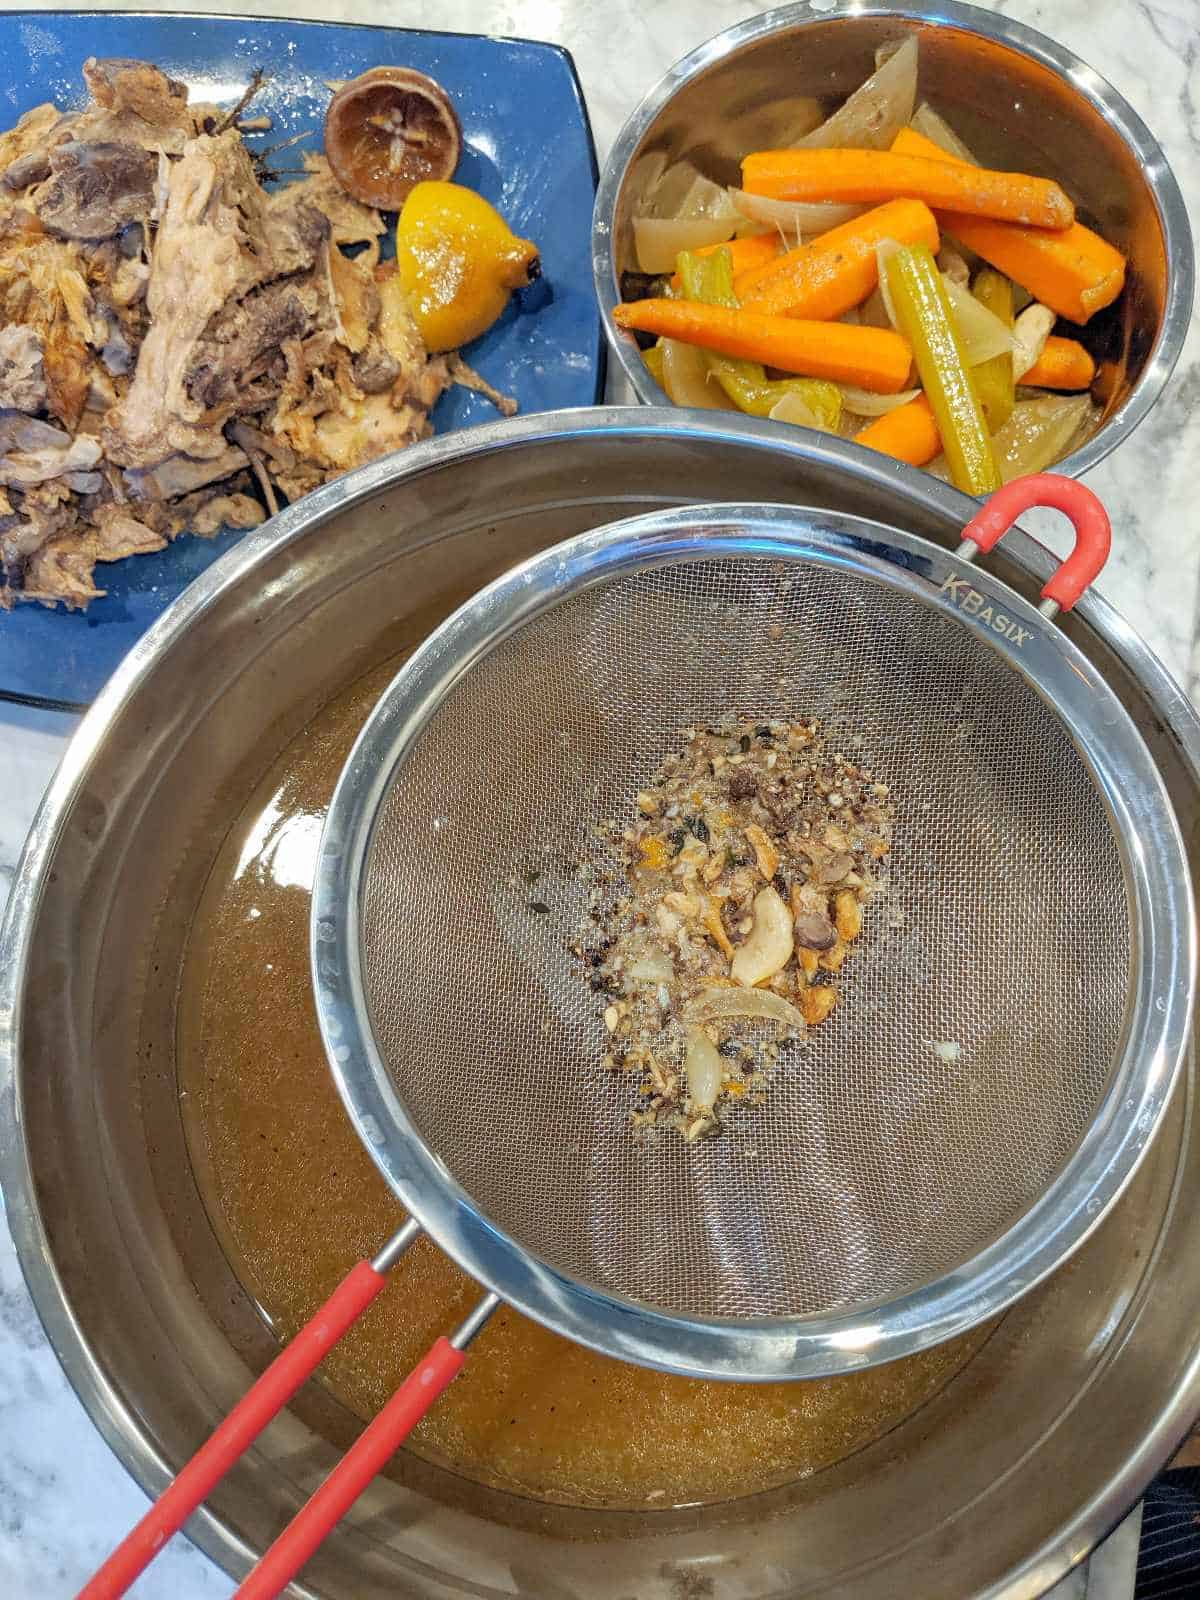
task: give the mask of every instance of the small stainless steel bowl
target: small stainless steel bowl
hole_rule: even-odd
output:
[[[597,194],[593,230],[594,276],[607,334],[618,364],[642,402],[661,405],[667,398],[644,364],[633,338],[616,327],[612,316],[623,272],[636,269],[631,227],[647,189],[667,164],[686,157],[715,182],[739,181],[739,119],[774,99],[810,95],[836,104],[871,74],[877,46],[918,32],[922,41],[919,95],[940,110],[982,160],[997,168],[1032,171],[1061,180],[1087,220],[1128,257],[1127,287],[1115,306],[1092,317],[1086,340],[1100,368],[1093,391],[1104,407],[1099,425],[1056,469],[1079,477],[1119,444],[1157,402],[1181,352],[1194,300],[1194,252],[1184,199],[1161,147],[1122,95],[1070,51],[1008,17],[962,3],[882,5],[853,0],[810,0],[777,9],[729,28],[685,56],[651,90],[624,126],[606,162]]]

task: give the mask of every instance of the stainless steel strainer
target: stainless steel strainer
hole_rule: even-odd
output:
[[[383,699],[359,753],[384,786],[359,804],[349,784],[333,802],[330,839],[347,806],[356,812],[345,850],[362,868],[341,880],[351,918],[321,923],[351,965],[344,1090],[358,1106],[353,1056],[366,1043],[396,1098],[384,1128],[403,1124],[455,1181],[456,1197],[539,1261],[592,1290],[691,1319],[820,1318],[870,1306],[886,1328],[889,1304],[946,1278],[1020,1221],[1082,1141],[1123,1056],[1145,1062],[1146,992],[1133,959],[1140,913],[1128,829],[1109,811],[1122,741],[1100,725],[1095,763],[1072,734],[1072,704],[1052,675],[1070,659],[1056,650],[1039,687],[945,605],[932,605],[893,570],[887,582],[823,530],[797,549],[795,518],[749,510],[648,519],[563,552],[480,598]],[[593,831],[600,818],[634,819],[634,798],[687,725],[715,723],[730,710],[751,718],[819,719],[837,749],[850,749],[891,785],[897,815],[892,894],[876,903],[839,1012],[777,1071],[766,1108],[744,1108],[723,1136],[693,1147],[665,1134],[649,1149],[633,1140],[628,1118],[637,1087],[599,1069],[608,1043],[599,1003],[570,949],[588,920],[578,865],[604,858]],[[796,1361],[770,1347],[754,1365],[774,1377]],[[437,1235],[444,1223],[415,1192],[411,1202]],[[676,1328],[657,1360],[680,1364]],[[1014,1268],[1026,1251],[1008,1243],[1003,1254]],[[739,1331],[719,1323],[717,1345]]]
[[[313,893],[313,978],[323,1037],[347,1111],[413,1221],[348,1281],[222,1427],[256,1431],[367,1303],[421,1227],[489,1290],[465,1325],[431,1352],[237,1593],[260,1600],[280,1590],[462,1365],[462,1350],[502,1298],[560,1332],[614,1356],[691,1375],[767,1380],[835,1373],[908,1354],[994,1315],[1063,1261],[1097,1223],[1131,1176],[1171,1091],[1187,1034],[1195,957],[1190,882],[1178,830],[1154,762],[1118,699],[1052,620],[1076,600],[1108,554],[1108,522],[1093,495],[1071,481],[1042,475],[1001,490],[969,525],[956,557],[898,530],[826,512],[758,505],[673,509],[585,534],[518,567],[468,602],[420,647],[383,694],[344,768],[328,815]],[[634,1142],[627,1117],[634,1089],[599,1068],[606,1038],[598,1004],[570,951],[585,918],[579,863],[595,857],[594,823],[625,812],[684,727],[732,712],[756,717],[813,718],[890,783],[897,816],[889,893],[870,907],[862,948],[834,1019],[780,1059],[766,1104],[740,1114],[717,1140]],[[1034,502],[1068,511],[1080,541],[1035,608],[970,563]],[[225,1469],[217,1433],[208,1482]]]
[[[1050,619],[958,557],[849,518],[751,506],[663,512],[578,538],[499,580],[441,627],[390,685],[361,736],[332,804],[313,904],[318,1006],[342,1096],[379,1165],[413,1214],[464,1267],[519,1307],[605,1352],[686,1372],[765,1379],[826,1373],[904,1354],[983,1320],[1033,1284],[1079,1244],[1130,1175],[1174,1078],[1191,992],[1191,904],[1181,843],[1152,759],[1117,700]],[[682,728],[729,713],[819,720],[891,784],[897,819],[890,896],[876,905],[842,1008],[775,1073],[767,1106],[746,1111],[721,1138],[691,1146],[667,1137],[645,1149],[629,1137],[631,1089],[601,1071],[604,1023],[568,947],[582,924],[584,891],[575,873],[599,818],[624,814]],[[991,541],[1046,485],[1005,490],[987,509]]]

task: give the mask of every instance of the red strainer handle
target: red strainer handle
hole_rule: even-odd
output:
[[[421,1231],[418,1224],[410,1219],[371,1262],[363,1261],[353,1268],[321,1308],[282,1351],[77,1596],[77,1600],[118,1600],[290,1399],[387,1284],[387,1273]]]
[[[1111,525],[1103,503],[1083,484],[1059,474],[1041,473],[1017,478],[994,493],[963,530],[964,544],[971,544],[980,552],[989,552],[1024,511],[1039,506],[1060,510],[1072,521],[1076,537],[1074,549],[1046,584],[1040,595],[1065,612],[1071,609],[1101,571],[1111,550]]]
[[[493,1292],[482,1299],[450,1339],[439,1338],[377,1416],[371,1422],[238,1588],[233,1600],[274,1600],[296,1575],[461,1370],[465,1360],[465,1347],[478,1333],[500,1301]]]
[[[364,1260],[350,1272],[319,1311],[267,1369],[82,1590],[76,1600],[115,1600],[120,1597],[318,1366],[328,1352],[382,1290],[388,1280]]]
[[[236,1592],[234,1600],[274,1600],[296,1575],[462,1368],[466,1356],[446,1339],[439,1339],[268,1550]]]

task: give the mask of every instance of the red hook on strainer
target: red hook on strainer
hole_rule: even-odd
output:
[[[371,1262],[359,1263],[291,1344],[282,1352],[79,1595],[79,1600],[116,1600],[246,1450],[383,1289],[387,1274],[422,1230],[410,1220]],[[237,1591],[242,1600],[270,1600],[286,1586],[461,1369],[465,1348],[501,1301],[497,1293],[487,1293],[450,1339],[441,1338],[347,1453]],[[1097,499],[1079,483],[1056,475],[1042,474],[1018,480],[997,492],[967,524],[958,556],[965,561],[993,548],[1022,512],[1037,504],[1059,509],[1070,518],[1077,532],[1074,551],[1042,589],[1044,614],[1070,609],[1103,566],[1112,542],[1108,519]],[[784,507],[757,507],[769,517],[789,515]],[[557,577],[549,587],[552,595],[562,591]],[[635,541],[636,559],[644,559]]]
[[[1075,531],[1075,548],[1041,589],[1041,612],[1049,618],[1072,608],[1105,565],[1111,550],[1111,524],[1101,500],[1079,482],[1058,474],[1043,473],[1017,478],[993,494],[965,527],[963,541],[956,554],[961,558],[972,562],[977,554],[990,552],[1022,513],[1037,506],[1061,511],[1071,520]]]

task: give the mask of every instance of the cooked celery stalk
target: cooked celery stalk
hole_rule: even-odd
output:
[[[925,393],[933,409],[953,482],[958,488],[975,495],[991,493],[1002,483],[981,409],[953,322],[945,288],[931,252],[925,245],[898,248],[886,263],[888,288],[900,330],[909,339]]]
[[[762,363],[704,352],[704,358],[713,377],[738,408],[748,414],[766,418],[787,395],[796,395],[824,429],[836,430],[842,409],[842,394],[835,384],[815,379],[795,378],[769,381]],[[736,308],[738,302],[733,289],[732,257],[727,249],[719,249],[705,256],[682,252],[677,259],[677,270],[687,299]]]
[[[817,431],[836,432],[836,423],[832,426],[827,425],[799,394],[792,391],[777,401],[769,414],[771,419],[811,428]]]
[[[755,416],[768,417],[783,399],[791,394],[797,396],[825,429],[836,430],[841,412],[841,396],[836,384],[814,379],[768,380],[760,364],[709,356],[710,367],[722,388],[742,411]],[[758,376],[749,376],[734,369],[740,367],[757,367]]]
[[[657,383],[661,386],[663,385],[663,357],[662,340],[642,352],[644,363]]]
[[[676,257],[676,266],[686,298],[735,308],[738,303],[733,287],[732,255],[727,249],[717,249],[704,256],[687,251],[681,252]]]
[[[1014,406],[1013,352],[1007,351],[973,367],[972,376],[989,429],[993,435],[1008,421]],[[1012,283],[1007,277],[991,268],[984,268],[977,275],[971,290],[977,300],[1011,329],[1014,318]]]

